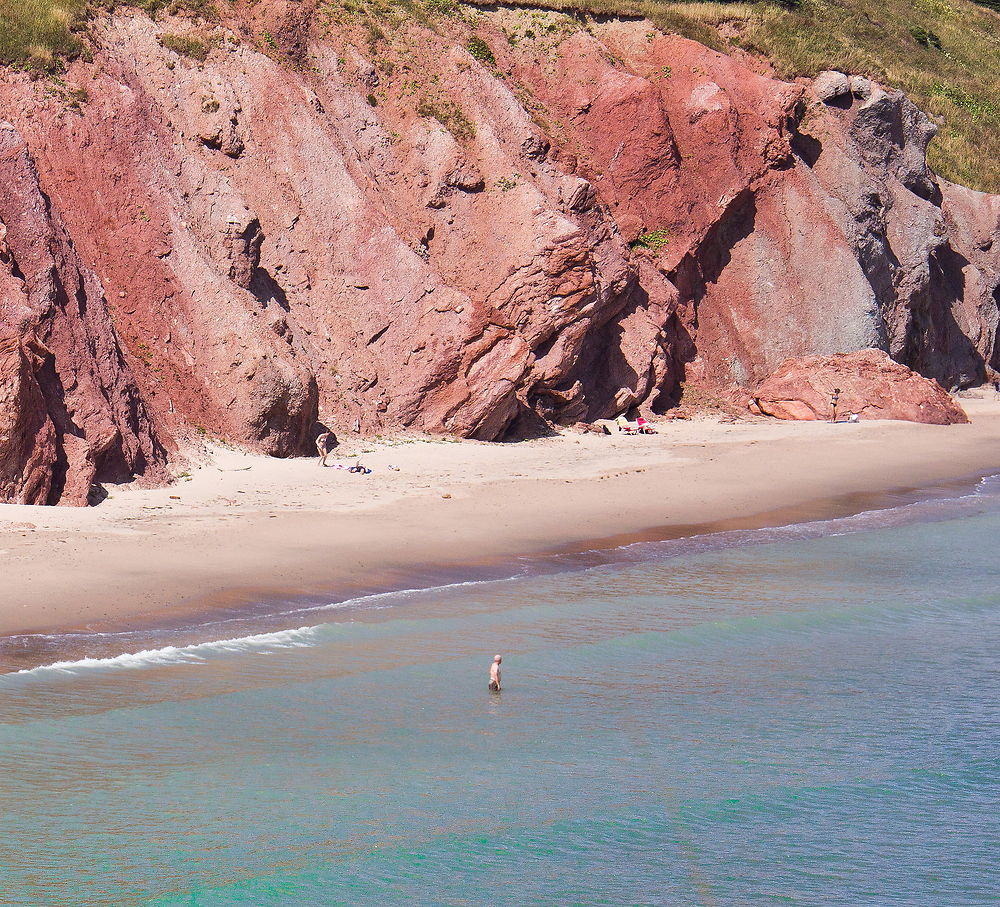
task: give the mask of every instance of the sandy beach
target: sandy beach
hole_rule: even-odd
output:
[[[200,609],[285,597],[405,584],[407,577],[430,567],[448,569],[582,546],[610,546],[644,534],[663,537],[708,529],[790,522],[866,509],[884,493],[903,492],[1000,471],[1000,400],[986,392],[962,400],[972,424],[943,427],[900,422],[845,424],[699,420],[660,422],[656,436],[568,434],[509,445],[413,437],[342,444],[330,460],[350,465],[357,454],[373,473],[363,476],[317,465],[316,459],[275,460],[217,446],[191,452],[175,484],[166,488],[111,487],[108,499],[94,508],[32,508],[0,504],[0,634],[149,621]]]

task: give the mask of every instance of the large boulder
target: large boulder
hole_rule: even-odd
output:
[[[966,414],[950,395],[935,382],[894,361],[882,350],[868,349],[851,353],[786,359],[753,393],[753,407],[765,415],[788,420],[826,420],[832,417],[832,395],[839,389],[837,413],[839,419],[855,412],[866,419],[891,419],[942,425],[969,422]]]

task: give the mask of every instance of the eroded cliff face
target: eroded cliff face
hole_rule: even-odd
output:
[[[197,428],[282,457],[303,451],[320,420],[338,430],[422,429],[492,440],[558,422],[610,417],[635,406],[661,412],[676,401],[682,379],[725,388],[754,385],[788,357],[877,347],[944,385],[975,383],[997,364],[1000,200],[937,181],[924,162],[933,127],[906,99],[863,80],[827,73],[813,85],[782,83],[751,58],[725,56],[637,21],[579,26],[563,15],[502,9],[374,33],[353,20],[329,21],[317,4],[268,0],[215,26],[125,13],[95,24],[93,62],[73,64],[64,85],[87,93],[82,105],[63,86],[8,73],[1,80],[0,216],[8,235],[0,253],[0,348],[4,410],[0,420],[0,498],[83,501],[92,481],[159,469],[174,440]],[[160,43],[164,32],[194,34],[213,43],[204,63],[177,54]],[[466,48],[473,31],[488,43],[496,65],[475,59]]]
[[[43,191],[28,148],[12,126],[0,124],[0,425],[0,499],[30,504],[87,502],[100,481],[123,481],[138,473],[158,474],[165,462],[164,451],[150,423],[141,394],[126,363],[97,276],[81,263],[60,217]]]

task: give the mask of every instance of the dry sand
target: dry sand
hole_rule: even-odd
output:
[[[639,534],[676,535],[701,528],[786,522],[863,509],[877,496],[1000,471],[1000,401],[990,392],[963,401],[973,424],[944,427],[897,422],[846,424],[758,422],[727,424],[712,420],[662,423],[654,436],[565,435],[510,445],[411,438],[358,445],[373,474],[361,477],[335,468],[320,469],[315,459],[277,460],[216,447],[193,455],[202,461],[168,489],[110,488],[110,498],[95,508],[31,508],[0,504],[0,633],[79,628],[112,622],[139,622],[210,606],[399,583],[427,566],[454,567],[592,544],[615,544]]]

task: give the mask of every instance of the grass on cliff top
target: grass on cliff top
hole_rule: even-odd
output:
[[[774,2],[671,2],[667,0],[524,0],[522,5],[604,15],[644,15],[664,31],[676,32],[721,50],[734,44],[772,60],[782,77],[813,76],[827,68],[867,75],[903,91],[939,124],[939,132],[928,153],[933,167],[943,177],[987,192],[1000,192],[1000,15],[989,7],[1000,7],[1000,0],[797,0]],[[521,6],[522,0],[505,0]]]
[[[811,76],[827,68],[865,74],[904,91],[939,123],[939,133],[929,149],[932,166],[944,177],[985,191],[1000,192],[1000,15],[986,6],[1000,6],[1000,0],[845,0],[785,0],[787,6],[765,0],[742,2],[673,2],[669,0],[503,0],[510,4],[580,13],[646,16],[664,31],[678,32],[722,50],[734,44],[771,59],[783,76]],[[89,11],[129,5],[154,14],[162,10],[214,16],[213,0],[0,0],[0,62],[52,70],[63,57],[77,55],[84,47],[75,30],[81,28]],[[389,0],[406,14],[405,0]]]
[[[783,75],[812,75],[826,68],[866,74],[901,90],[939,123],[939,133],[930,146],[929,159],[936,172],[951,180],[986,191],[1000,192],[1000,14],[965,0],[806,0],[798,10],[759,6],[736,38],[743,46],[773,59]]]
[[[89,14],[97,10],[106,10],[126,6],[143,10],[154,15],[161,11],[190,13],[207,17],[215,14],[211,0],[0,0],[0,64],[14,65],[41,71],[57,69],[63,59],[76,57],[85,47],[79,36]]]
[[[0,0],[0,61],[5,63],[30,65],[40,68],[49,68],[58,57],[78,53],[81,45],[73,31],[79,24],[86,8],[86,0]]]

